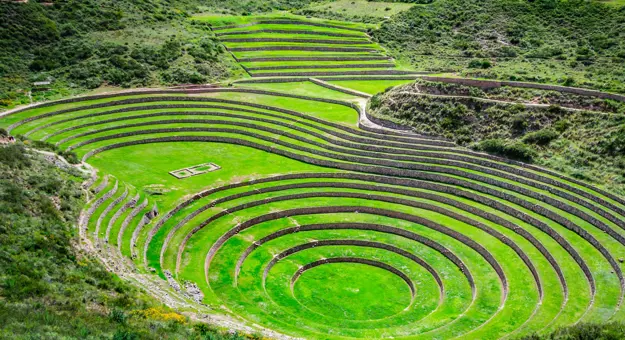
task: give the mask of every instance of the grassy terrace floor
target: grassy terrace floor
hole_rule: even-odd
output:
[[[28,109],[0,118],[0,126],[13,134],[53,143],[63,150],[72,151],[98,171],[80,226],[82,235],[111,259],[120,254],[140,272],[161,280],[171,275],[188,293],[195,284],[212,313],[237,317],[249,325],[258,325],[289,335],[307,338],[493,339],[542,332],[579,322],[621,320],[625,317],[621,304],[625,286],[620,259],[625,257],[625,198],[551,171],[467,150],[441,139],[373,128],[361,129],[359,117],[365,95],[347,89],[373,94],[411,80],[390,78],[348,77],[322,82],[303,78],[290,82],[287,76],[276,78],[281,82],[235,83],[232,87],[86,98]],[[216,26],[240,25],[216,30],[222,38],[248,34],[224,35],[227,31],[244,32],[266,29],[365,35],[363,26],[291,17],[204,17]],[[255,51],[237,54],[236,58],[345,57],[353,53]],[[168,172],[213,162],[220,169],[180,179]],[[242,63],[247,68],[308,65],[302,61],[265,60]],[[354,62],[325,60],[315,65],[338,67],[303,70],[347,72],[366,68],[343,68]],[[380,62],[362,61],[366,66]]]

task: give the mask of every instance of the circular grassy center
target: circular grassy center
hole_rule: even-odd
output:
[[[411,301],[411,293],[407,284],[398,276],[386,270],[368,265],[355,263],[332,263],[313,268],[303,273],[296,283],[294,289],[295,297],[305,306],[315,312],[329,317],[353,320],[373,320],[388,317],[396,314],[408,307]]]

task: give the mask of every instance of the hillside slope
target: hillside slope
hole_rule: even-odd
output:
[[[505,87],[486,89],[470,86],[419,80],[414,83],[394,88],[374,96],[369,105],[370,112],[373,116],[412,128],[416,132],[445,137],[472,148],[546,166],[572,175],[577,178],[597,183],[619,192],[625,192],[625,179],[623,151],[625,147],[625,103],[616,101],[551,91]]]
[[[405,59],[418,69],[431,69],[459,71],[466,76],[558,83],[625,92],[625,7],[615,7],[598,2],[542,0],[532,1],[502,0],[491,1],[475,0],[438,0],[428,5],[417,5],[382,24],[380,29],[372,32],[376,39],[390,48],[396,56]]]
[[[89,254],[76,248],[75,224],[84,199],[80,186],[83,178],[78,170],[65,166],[53,156],[45,156],[33,151],[28,151],[20,144],[6,146],[0,144],[0,245],[0,338],[15,339],[52,338],[99,339],[105,338],[122,339],[192,339],[243,339],[238,335],[223,335],[207,326],[190,322],[187,317],[163,307],[145,294],[104,269],[102,265]]]
[[[33,1],[26,3],[0,2],[0,109],[29,102],[27,92],[32,89],[38,90],[32,83],[38,81],[51,81],[52,85],[44,86],[44,91],[33,91],[33,100],[51,99],[92,89],[105,85],[127,87],[151,86],[164,84],[203,83],[224,79],[242,72],[227,56],[206,25],[186,20],[190,12],[197,11],[198,1],[185,0],[171,1],[153,0],[137,2],[128,1],[90,0],[86,1],[60,1],[45,6]]]

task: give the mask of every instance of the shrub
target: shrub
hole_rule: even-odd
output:
[[[575,84],[575,80],[574,78],[569,76],[569,77],[566,78],[563,83],[564,86],[571,86]]]
[[[553,124],[553,127],[557,132],[562,133],[568,129],[569,128],[571,124],[568,120],[564,119],[560,119],[562,120],[559,120]]]
[[[526,129],[528,125],[529,115],[526,113],[519,113],[515,115],[514,115],[511,120],[511,125],[512,129],[519,131],[525,130]]]
[[[613,340],[622,339],[625,332],[625,325],[621,323],[611,322],[612,323],[600,324],[594,324],[582,323],[572,326],[559,328],[550,334],[544,335],[539,335],[535,334],[521,338],[523,340],[529,340],[556,339],[563,340],[592,339]]]
[[[123,310],[118,309],[114,309],[109,312],[109,318],[113,321],[120,324],[125,324],[127,320],[127,317]]]
[[[8,166],[12,168],[21,168],[25,166],[29,166],[30,162],[25,154],[25,150],[23,146],[17,144],[13,144],[5,147],[0,147],[0,163]]]
[[[492,65],[490,61],[488,60],[484,60],[474,59],[470,61],[468,67],[471,68],[479,68],[486,69],[491,67]]]
[[[215,333],[217,332],[216,328],[215,328],[204,323],[198,323],[193,326],[193,328],[194,332],[202,336],[205,336],[211,333]]]
[[[25,144],[27,144],[35,149],[53,152],[58,154],[58,155],[63,157],[71,164],[78,164],[81,162],[78,158],[75,152],[68,151],[64,151],[60,150],[57,146],[51,143],[43,141],[34,140],[30,140],[27,138],[20,135],[17,139],[23,140]]]
[[[382,105],[382,100],[380,95],[378,94],[377,94],[370,98],[369,105],[370,109],[374,110],[378,108]]]
[[[113,336],[113,340],[131,340],[140,339],[139,335],[131,331],[127,330],[118,330]]]
[[[486,139],[474,146],[474,149],[503,156],[508,158],[522,161],[531,162],[535,154],[535,152],[527,146],[525,144],[516,142],[509,143],[502,139]]]
[[[625,126],[621,126],[619,129],[608,134],[607,138],[604,139],[600,144],[600,148],[601,148],[600,152],[615,156],[617,155],[621,155],[625,154]]]
[[[556,131],[549,129],[544,129],[538,131],[529,133],[523,137],[523,142],[527,144],[547,145],[553,140],[554,140],[560,136]]]
[[[71,164],[78,164],[81,162],[75,152],[69,151],[70,152],[64,151],[60,152],[59,151],[59,155],[63,157]]]

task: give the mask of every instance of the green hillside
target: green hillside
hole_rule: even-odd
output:
[[[490,1],[472,0],[436,0],[431,5],[415,6],[382,24],[379,30],[373,31],[373,38],[389,47],[395,56],[405,58],[417,69],[433,69],[458,71],[464,76],[553,83],[597,88],[610,91],[625,92],[625,44],[625,7],[614,7],[600,2],[543,0],[531,1],[505,0]]]

